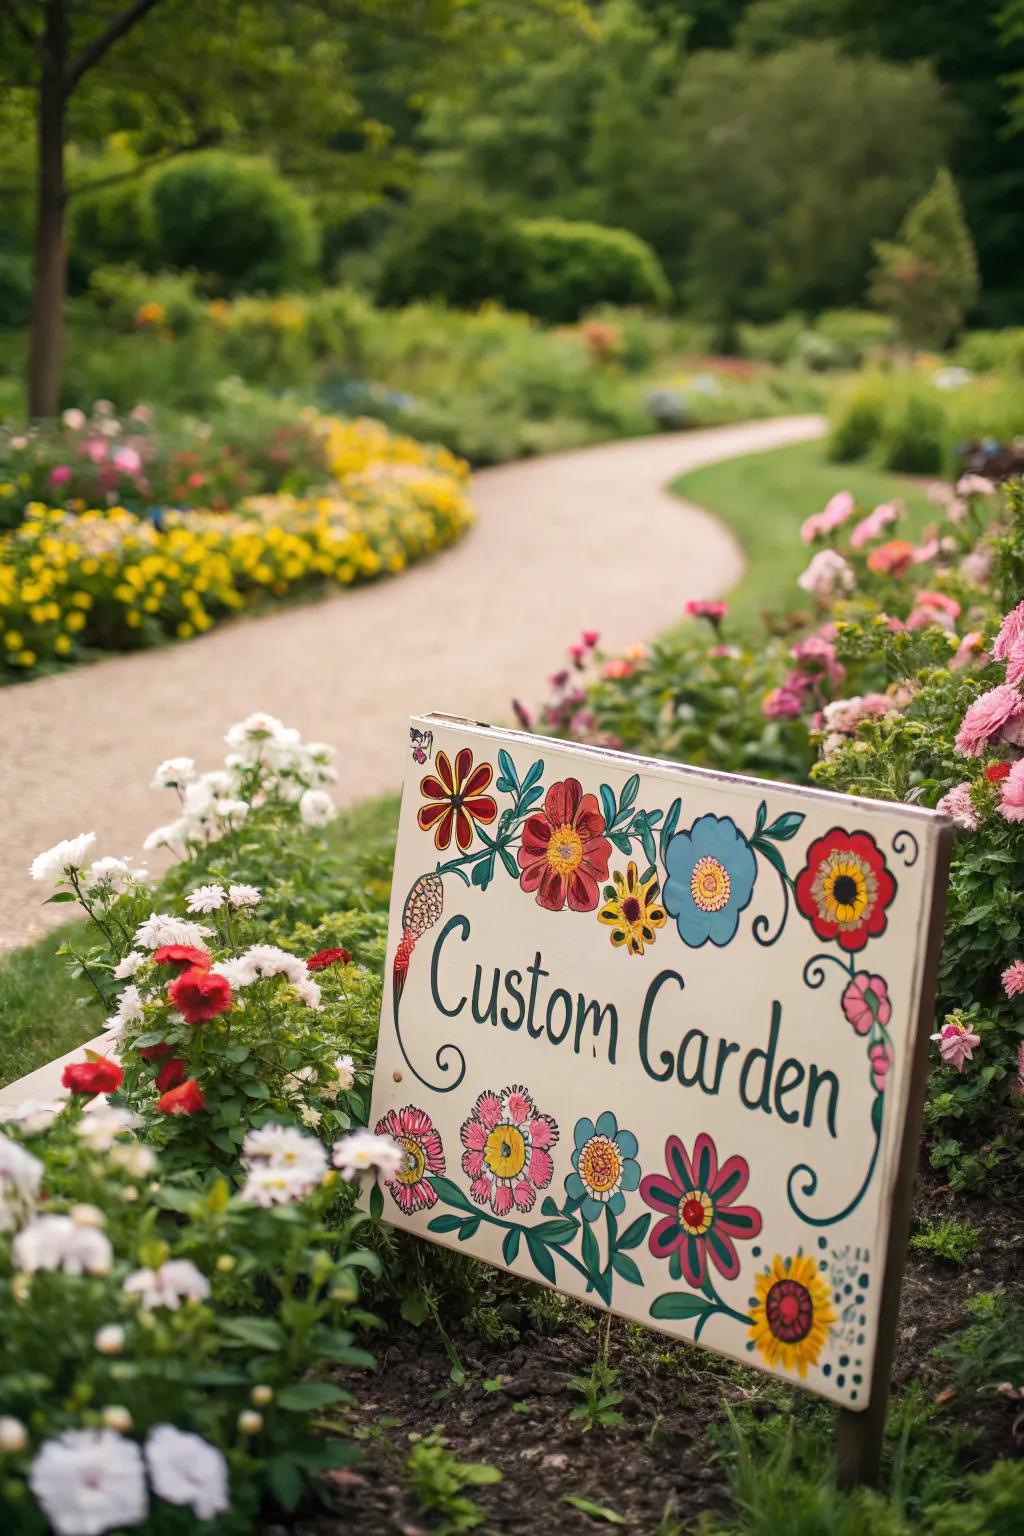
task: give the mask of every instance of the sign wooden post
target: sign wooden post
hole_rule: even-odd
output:
[[[801,1386],[838,1405],[841,1481],[872,1481],[877,1473],[919,1134],[952,824],[933,812],[697,770],[433,715],[413,720],[397,847],[371,1126],[403,1146],[406,1163],[372,1199],[389,1222]]]

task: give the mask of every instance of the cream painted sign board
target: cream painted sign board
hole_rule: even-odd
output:
[[[383,1187],[384,1217],[393,1224],[803,1386],[855,1412],[868,1406],[901,1138],[920,1040],[928,936],[947,821],[931,812],[713,773],[429,715],[412,721],[397,848],[371,1127],[398,1138],[406,1165]]]

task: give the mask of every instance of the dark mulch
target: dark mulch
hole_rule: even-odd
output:
[[[332,1511],[309,1512],[292,1523],[289,1536],[420,1536],[433,1526],[406,1487],[403,1469],[412,1435],[438,1428],[459,1460],[490,1462],[504,1473],[501,1484],[469,1490],[486,1513],[485,1532],[514,1533],[554,1530],[580,1534],[620,1528],[568,1505],[566,1495],[580,1496],[623,1517],[633,1533],[654,1536],[667,1510],[688,1530],[703,1511],[728,1510],[727,1468],[714,1437],[727,1405],[748,1404],[767,1417],[789,1400],[756,1373],[615,1321],[610,1362],[621,1369],[623,1425],[586,1432],[569,1415],[582,1399],[567,1385],[570,1374],[588,1372],[599,1347],[599,1319],[572,1306],[551,1334],[526,1334],[510,1349],[456,1336],[455,1343],[467,1376],[461,1387],[450,1380],[451,1362],[432,1326],[391,1334],[374,1376],[362,1382],[353,1428],[369,1431],[358,1470],[333,1475]],[[918,1187],[917,1218],[955,1216],[979,1229],[979,1255],[960,1269],[911,1250],[904,1285],[893,1386],[897,1391],[915,1381],[944,1426],[962,1431],[950,1448],[964,1474],[1021,1451],[1014,1432],[1024,1406],[997,1392],[998,1382],[956,1385],[956,1359],[935,1353],[965,1326],[964,1300],[1001,1282],[1018,1302],[1024,1299],[1024,1220],[1003,1205],[958,1199],[925,1174]],[[263,1536],[286,1536],[280,1527],[268,1526]]]

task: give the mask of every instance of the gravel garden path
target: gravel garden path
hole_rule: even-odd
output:
[[[204,768],[219,766],[226,726],[256,709],[268,710],[311,737],[338,746],[341,772],[338,797],[345,803],[398,786],[404,769],[408,715],[432,710],[507,721],[512,694],[535,699],[583,627],[600,630],[602,646],[612,650],[660,632],[679,618],[686,599],[720,595],[742,571],[743,553],[727,529],[702,510],[667,493],[666,484],[682,472],[725,459],[813,438],[824,430],[820,417],[804,416],[621,442],[483,471],[473,482],[479,525],[459,547],[392,580],[352,590],[317,603],[229,625],[192,642],[118,658],[0,691],[0,797],[5,811],[0,889],[0,948],[25,943],[62,907],[39,908],[39,890],[26,876],[32,855],[66,836],[95,829],[98,853],[140,856],[143,836],[172,813],[168,795],[148,788],[156,762],[171,755],[191,755]]]

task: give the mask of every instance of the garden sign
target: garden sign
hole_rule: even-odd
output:
[[[396,858],[371,1127],[399,1141],[408,1156],[374,1201],[395,1225],[803,1386],[859,1416],[885,1390],[912,1180],[951,824],[932,812],[698,770],[431,715],[412,721]]]

